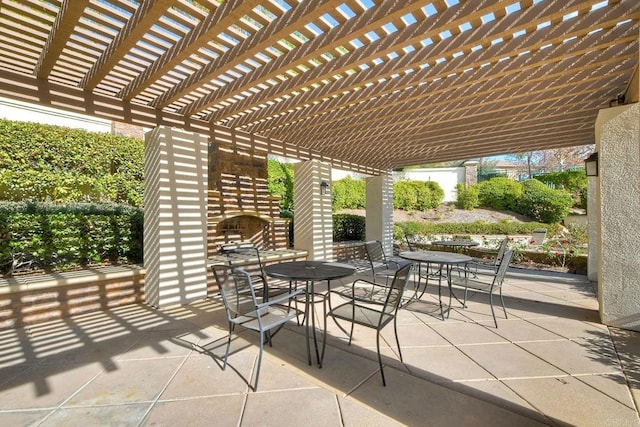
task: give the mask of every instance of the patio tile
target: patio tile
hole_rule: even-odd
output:
[[[117,361],[117,368],[110,372],[103,372],[88,384],[68,401],[64,406],[77,406],[106,405],[120,403],[133,403],[153,400],[158,396],[163,388],[168,382],[185,358],[165,358],[157,359],[122,361]]]
[[[338,396],[338,401],[342,420],[344,427],[358,426],[377,427],[388,427],[401,426],[404,425],[380,413],[373,408],[363,404],[349,397],[344,397]]]
[[[236,427],[240,425],[245,396],[240,394],[230,396],[222,396],[175,400],[159,401],[153,406],[141,425],[146,426],[187,426],[191,427],[204,426]]]
[[[575,320],[594,322],[599,322],[598,312],[589,308],[580,306],[572,306],[562,303],[537,301],[529,299],[515,299],[507,296],[505,299],[505,305],[510,316],[515,316],[524,319],[555,318],[560,317]]]
[[[625,371],[629,384],[631,392],[635,397],[636,402],[640,403],[640,332],[626,330],[615,328],[610,328],[612,339],[615,344],[618,356]]]
[[[468,380],[493,379],[493,376],[458,349],[452,346],[446,347],[408,348],[403,348],[403,355],[404,363],[412,374],[436,383],[459,380]]]
[[[149,403],[132,404],[109,406],[82,407],[62,408],[55,411],[44,421],[45,425],[72,427],[76,426],[80,427],[96,425],[104,425],[106,419],[110,425],[120,425],[125,426],[136,425],[140,423],[147,411],[150,405]]]
[[[44,418],[52,412],[49,408],[45,410],[20,411],[12,412],[0,412],[0,425],[7,426],[16,426],[39,425]]]
[[[87,383],[101,373],[102,368],[98,362],[86,365],[53,365],[37,366],[18,375],[0,387],[0,410],[47,408],[52,408],[61,404]]]
[[[118,356],[117,360],[128,360],[145,359],[163,357],[180,357],[185,356],[192,351],[191,346],[183,339],[178,339],[168,335],[166,331],[156,331],[147,332],[143,335],[129,348],[124,351]]]
[[[537,426],[542,425],[536,420],[512,412],[491,403],[465,395],[437,384],[390,369],[385,371],[387,378],[387,387],[382,387],[378,377],[373,377],[352,393],[350,397],[362,403],[377,409],[386,416],[405,425],[438,426],[459,426],[463,425],[476,426],[480,425],[503,426]]]
[[[502,381],[491,379],[492,380],[469,381],[459,381],[439,384],[445,387],[463,394],[472,397],[494,404],[503,408],[541,422],[548,422],[544,415],[519,396],[511,389],[505,385]]]
[[[546,318],[529,319],[530,322],[558,335],[558,336],[570,339],[577,338],[586,338],[590,337],[597,338],[609,338],[609,332],[606,326],[601,324],[561,317],[548,317]]]
[[[248,395],[242,419],[242,425],[251,426],[259,425],[304,426],[317,426],[321,427],[341,425],[339,409],[336,396],[329,391],[321,389],[306,389],[291,391],[281,391],[276,393],[264,392],[252,393]],[[289,402],[289,405],[283,405],[283,402]]]
[[[237,354],[230,356],[226,369],[222,371],[222,360],[215,361],[210,355],[195,354],[188,357],[160,396],[160,400],[181,399],[212,396],[234,393],[242,393],[247,392],[256,355],[254,352]]]
[[[434,331],[441,335],[449,342],[455,345],[464,344],[492,343],[503,342],[507,342],[504,338],[494,332],[493,327],[487,328],[486,326],[474,323],[457,322],[453,323],[445,321],[439,324],[433,324],[429,325]]]
[[[636,426],[640,425],[637,411],[626,404],[613,399],[605,393],[586,384],[577,378],[569,377],[547,378],[505,380],[505,383],[556,423],[572,425],[602,427]]]
[[[496,334],[512,342],[532,341],[555,340],[560,340],[564,338],[534,324],[524,320],[504,320],[498,319],[498,328],[494,330]]]
[[[485,369],[494,375],[499,379],[563,375],[562,371],[513,344],[500,344],[468,345],[460,348],[465,354]]]
[[[615,350],[611,342],[603,339],[595,340],[580,339],[575,341],[562,341],[528,342],[518,344],[523,348],[562,370],[567,373],[572,374],[607,373],[620,372],[621,369],[616,356]]]
[[[415,325],[398,325],[397,330],[400,343],[402,349],[416,346],[420,347],[429,346],[440,346],[450,344],[443,337],[439,335],[432,329],[423,324],[417,327]],[[395,338],[392,325],[388,325],[390,326],[382,330],[382,335],[388,344],[389,343],[394,349],[396,346]]]

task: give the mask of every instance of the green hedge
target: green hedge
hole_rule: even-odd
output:
[[[561,171],[548,173],[534,176],[534,178],[539,180],[544,183],[553,185],[557,189],[563,189],[571,194],[574,201],[574,206],[586,209],[587,199],[586,195],[588,186],[588,180],[584,168],[580,168],[578,169]]]
[[[363,216],[347,214],[333,214],[333,240],[338,241],[365,240],[365,232],[366,220]]]
[[[548,224],[536,222],[503,221],[495,223],[490,223],[482,221],[477,221],[470,223],[438,223],[416,222],[408,222],[396,223],[394,226],[394,237],[399,240],[403,238],[406,234],[413,234],[425,236],[448,234],[467,234],[482,235],[486,234],[503,235],[517,235],[521,234],[525,235],[530,234],[536,229],[545,228],[551,232],[555,232],[559,228],[559,224]]]
[[[473,210],[479,206],[479,191],[477,186],[471,186],[467,189],[464,183],[459,183],[456,185],[457,199],[458,208],[466,210]]]
[[[422,211],[436,208],[444,201],[444,191],[436,182],[432,181],[398,181],[394,183],[394,196],[393,200],[394,208],[409,211]]]
[[[58,203],[83,202],[119,203],[142,206],[143,188],[144,142],[139,139],[49,125],[0,119],[0,199],[17,202],[22,200],[51,201]]]
[[[0,202],[0,263],[4,274],[11,273],[14,259],[22,258],[29,261],[31,265],[46,269],[65,269],[79,265],[86,265],[90,263],[117,262],[140,263],[143,258],[143,213],[141,209],[120,205],[84,204],[55,205],[46,203],[24,202],[20,203]]]
[[[505,178],[496,178],[466,188],[459,184],[457,188],[458,206],[464,209],[473,209],[479,206],[499,210],[510,210],[524,215],[536,221],[547,223],[561,223],[568,214],[571,207],[574,203],[570,194],[563,190],[552,189],[538,180],[534,179],[528,180],[521,183]]]
[[[365,207],[366,201],[366,185],[364,180],[356,179],[348,176],[340,180],[334,181],[332,185],[332,208],[334,211],[338,211],[342,209],[361,209]]]
[[[521,197],[518,201],[514,210],[537,221],[552,223],[553,222],[561,222],[568,214],[573,202],[571,195],[564,191],[551,189],[541,182],[535,179],[531,179],[522,183],[523,192]]]
[[[522,187],[520,183],[508,178],[502,177],[498,177],[477,184],[479,204],[481,206],[498,210],[515,210],[516,203],[522,194]]]

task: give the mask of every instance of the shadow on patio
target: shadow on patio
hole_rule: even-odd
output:
[[[487,300],[475,296],[464,310],[454,305],[450,318],[443,322],[433,312],[435,307],[434,286],[421,299],[400,312],[398,328],[405,362],[398,361],[391,327],[382,332],[388,387],[382,388],[376,360],[374,333],[356,327],[353,345],[349,346],[335,325],[329,322],[329,343],[323,369],[307,365],[302,328],[290,324],[274,338],[274,347],[267,347],[258,393],[248,391],[257,352],[257,336],[246,332],[234,339],[229,369],[222,371],[217,356],[223,355],[227,322],[218,296],[171,310],[156,310],[140,304],[12,330],[0,331],[0,421],[5,425],[97,424],[148,425],[155,424],[278,425],[487,425],[640,425],[632,395],[638,401],[640,378],[640,335],[634,332],[611,329],[597,323],[592,286],[580,276],[554,276],[510,273],[505,290],[509,320],[499,319],[499,329],[493,327]]]

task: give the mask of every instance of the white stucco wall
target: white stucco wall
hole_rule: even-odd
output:
[[[457,200],[456,189],[457,182],[465,182],[465,167],[456,167],[454,168],[433,168],[411,169],[398,173],[394,172],[394,180],[405,178],[404,179],[419,181],[436,181],[444,191],[444,202],[454,202]]]
[[[601,111],[596,122],[596,144],[599,155],[599,173],[597,187],[599,204],[598,227],[598,295],[600,306],[600,316],[603,324],[640,331],[640,248],[638,244],[638,232],[640,228],[640,152],[640,103],[606,109]]]

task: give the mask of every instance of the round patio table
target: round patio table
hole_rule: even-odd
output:
[[[454,252],[432,251],[406,251],[398,254],[401,258],[420,263],[440,265],[437,270],[438,284],[438,296],[440,309],[442,320],[445,320],[441,291],[441,286],[443,274],[443,267],[445,270],[445,275],[447,279],[447,283],[449,290],[449,302],[447,310],[447,318],[451,307],[451,302],[452,296],[462,304],[452,292],[451,283],[451,270],[454,265],[463,265],[473,260],[470,256]],[[428,272],[425,285],[425,290],[428,283]],[[419,287],[416,287],[416,296]]]
[[[317,340],[315,324],[315,313],[313,306],[315,294],[314,287],[315,282],[327,280],[327,289],[329,289],[331,280],[349,276],[355,273],[356,269],[352,265],[334,262],[306,260],[308,261],[294,261],[268,265],[263,269],[268,276],[291,281],[305,281],[305,326],[306,346],[309,365],[312,365],[309,342],[309,318],[311,318],[311,325],[316,356],[319,366],[321,363]]]

